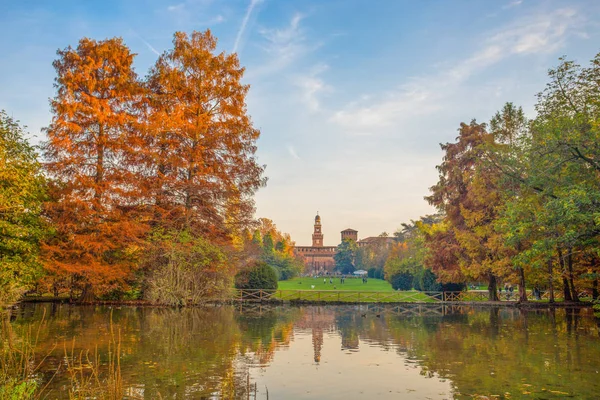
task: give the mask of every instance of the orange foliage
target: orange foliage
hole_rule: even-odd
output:
[[[44,244],[45,265],[50,271],[71,273],[83,276],[89,283],[101,281],[110,284],[125,278],[134,264],[134,257],[140,238],[145,233],[145,226],[140,220],[135,207],[140,203],[136,187],[131,184],[133,176],[126,162],[133,152],[130,131],[136,121],[133,107],[141,91],[132,65],[133,55],[120,39],[97,41],[83,38],[75,50],[70,47],[58,51],[59,60],[55,60],[57,96],[50,102],[54,116],[47,131],[48,141],[45,150],[47,172],[53,180],[51,187],[52,202],[47,204],[47,213],[57,229],[56,236]]]
[[[146,169],[148,188],[160,223],[170,226],[190,228],[213,237],[237,234],[250,223],[254,208],[252,195],[265,182],[261,177],[264,167],[258,165],[254,156],[260,131],[254,128],[246,111],[245,98],[249,86],[240,83],[244,71],[235,54],[214,54],[217,42],[210,32],[193,32],[191,36],[179,32],[174,35],[173,48],[160,56],[150,73],[147,84],[149,95],[146,112],[147,118],[141,160]]]
[[[245,99],[249,86],[240,83],[244,71],[235,54],[215,54],[216,39],[207,32],[175,33],[172,49],[160,56],[145,82],[139,81],[133,67],[133,55],[119,38],[100,41],[82,39],[76,49],[70,47],[59,51],[55,62],[57,95],[51,102],[54,117],[47,131],[48,141],[45,150],[47,173],[52,180],[51,191],[52,201],[47,204],[46,213],[56,227],[56,235],[43,246],[46,269],[54,276],[73,276],[88,285],[99,284],[109,287],[122,282],[138,264],[137,255],[146,243],[148,228],[155,227],[188,231],[220,244],[228,244],[251,224],[254,208],[253,193],[266,182],[262,177],[263,169],[255,160],[256,142],[261,132],[254,128],[246,111]]]

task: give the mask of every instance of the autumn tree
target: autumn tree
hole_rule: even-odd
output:
[[[145,167],[147,193],[155,211],[155,223],[178,229],[190,229],[194,232],[227,241],[234,235],[241,235],[242,229],[251,224],[254,208],[253,193],[266,182],[262,177],[264,167],[259,165],[255,157],[256,143],[260,133],[252,124],[246,109],[245,99],[249,86],[241,83],[244,71],[240,65],[236,54],[216,53],[217,39],[208,31],[189,34],[178,32],[174,35],[173,48],[161,55],[151,70],[146,83],[149,98],[145,110],[146,127],[143,132],[144,151],[140,154],[140,161]]]
[[[128,162],[133,156],[136,146],[131,133],[138,121],[134,105],[139,102],[140,86],[132,65],[134,56],[118,37],[99,41],[83,38],[76,48],[68,47],[57,52],[58,58],[53,64],[57,74],[55,81],[57,95],[50,101],[53,117],[51,125],[46,130],[48,141],[45,146],[46,170],[52,181],[51,190],[52,202],[48,203],[47,212],[56,228],[56,236],[44,243],[44,256],[46,268],[51,272],[67,274],[83,282],[82,300],[92,300],[96,289],[106,290],[121,283],[135,266],[140,237],[144,234],[145,227],[138,217],[138,209],[144,203],[136,184],[137,179]]]
[[[4,111],[0,111],[0,306],[16,300],[32,284],[41,271],[39,256],[39,242],[44,237],[47,228],[41,217],[42,205],[45,195],[45,183],[35,149],[26,141],[24,132],[17,122],[7,115]]]
[[[600,53],[592,61],[589,67],[583,67],[573,62],[562,59],[559,66],[549,71],[550,81],[543,92],[538,95],[537,115],[530,125],[530,132],[525,138],[513,146],[513,156],[502,159],[501,168],[519,187],[521,203],[511,202],[508,208],[513,215],[529,215],[528,219],[522,219],[515,225],[521,225],[525,222],[536,228],[525,232],[533,232],[529,245],[519,253],[534,261],[538,260],[547,265],[549,287],[553,288],[551,275],[556,274],[562,283],[565,300],[578,300],[577,281],[590,288],[597,287],[599,264],[597,253],[599,242],[598,207],[600,203],[599,152],[597,144],[600,139],[598,124],[600,113],[600,90],[598,84],[600,77]]]
[[[488,280],[489,300],[498,300],[497,287],[498,277],[506,273],[510,249],[505,246],[501,236],[494,230],[494,223],[498,217],[502,203],[501,193],[498,187],[498,173],[485,162],[488,145],[494,142],[494,136],[487,132],[485,124],[479,124],[473,121],[469,124],[462,123],[456,143],[448,143],[441,146],[445,153],[443,163],[437,167],[440,174],[440,181],[431,188],[432,195],[426,198],[430,204],[436,206],[440,212],[444,213],[448,228],[445,234],[449,240],[446,246],[441,243],[431,251],[447,252],[447,247],[458,244],[459,250],[451,259],[458,263],[463,274],[472,279],[484,278]],[[457,269],[454,265],[450,269]]]

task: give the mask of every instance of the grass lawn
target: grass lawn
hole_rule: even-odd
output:
[[[329,284],[329,278],[326,278],[326,283],[322,282],[324,278],[316,278],[305,277],[301,278],[295,278],[291,280],[278,282],[278,289],[274,297],[284,300],[296,300],[324,302],[434,302],[435,300],[423,293],[415,291],[394,291],[390,283],[384,280],[369,278],[367,284],[363,283],[361,278],[346,278],[345,283],[341,285],[339,277],[336,279],[332,278],[333,283]]]
[[[366,284],[362,283],[362,278],[346,278],[345,283],[340,285],[340,279],[332,278],[333,283],[329,284],[329,278],[326,279],[325,285],[322,278],[300,277],[302,278],[294,278],[290,280],[278,282],[278,289],[283,290],[320,290],[355,291],[384,292],[393,292],[394,290],[389,282],[379,279],[373,279],[369,278]],[[314,289],[310,287],[314,285]]]

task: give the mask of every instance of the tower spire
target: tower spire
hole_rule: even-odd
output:
[[[321,229],[321,218],[317,211],[317,214],[315,218],[314,231],[312,237],[312,246],[315,247],[322,247],[323,245],[323,235]]]

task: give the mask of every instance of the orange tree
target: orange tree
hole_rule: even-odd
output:
[[[212,237],[229,240],[250,223],[254,209],[253,194],[264,182],[262,175],[264,167],[258,164],[255,157],[256,142],[261,132],[253,126],[246,109],[245,98],[250,86],[240,83],[245,69],[240,66],[236,54],[215,53],[217,42],[209,30],[205,32],[194,32],[190,35],[180,32],[175,33],[172,48],[161,55],[150,72],[146,85],[149,95],[146,111],[146,129],[143,133],[144,148],[140,156],[146,172],[148,193],[155,209],[156,223],[170,228],[187,229]]]
[[[119,38],[99,41],[83,38],[76,47],[57,51],[58,58],[53,64],[57,73],[55,84],[58,94],[50,101],[53,117],[51,125],[46,130],[48,141],[45,146],[46,170],[52,181],[51,190],[52,201],[47,204],[47,214],[56,228],[56,235],[43,245],[46,268],[52,273],[65,274],[83,284],[82,300],[92,299],[96,289],[108,289],[121,283],[135,265],[135,257],[145,226],[138,213],[140,197],[127,161],[135,150],[130,133],[136,124],[135,104],[139,101],[140,87],[132,65],[134,56]]]

